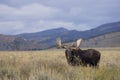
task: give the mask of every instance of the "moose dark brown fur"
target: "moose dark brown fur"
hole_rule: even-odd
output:
[[[71,66],[76,66],[80,65],[85,66],[89,65],[90,66],[97,67],[99,63],[101,54],[100,53],[100,52],[94,49],[81,50],[79,47],[82,40],[82,39],[77,40],[76,42],[77,43],[71,46],[62,45],[61,43],[61,39],[57,39],[57,44],[59,48],[65,48],[66,49],[65,54],[68,64],[73,65]]]
[[[100,58],[100,53],[97,51],[93,49],[84,50],[78,49],[67,49],[65,52],[66,57],[68,64],[73,65],[71,66],[80,65],[87,66],[87,64],[90,66],[98,66],[98,65]]]

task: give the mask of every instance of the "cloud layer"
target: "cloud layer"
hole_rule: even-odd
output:
[[[120,19],[120,15],[119,17],[120,12],[120,8],[119,10],[120,4],[120,0],[102,0],[98,1],[94,0],[86,0],[82,1],[78,0],[2,0],[4,1],[0,1],[0,34],[14,34],[30,32],[35,32],[44,30],[52,28],[63,27],[70,29],[85,30],[93,28],[105,23],[119,21]]]

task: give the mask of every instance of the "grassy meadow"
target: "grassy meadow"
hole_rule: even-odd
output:
[[[97,69],[89,67],[85,67],[79,66],[73,67],[67,64],[67,63],[64,52],[66,50],[58,49],[50,49],[52,50],[36,51],[1,51],[0,54],[0,80],[120,80],[120,50],[116,49],[99,49],[99,50],[101,53],[101,58],[99,66],[99,68]]]

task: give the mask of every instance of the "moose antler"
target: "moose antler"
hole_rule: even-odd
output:
[[[79,38],[76,42],[76,45],[77,43],[76,48],[80,47],[80,45],[82,41],[81,37],[80,40]]]
[[[62,39],[58,38],[57,37],[56,42],[58,48],[63,48],[67,49],[68,47],[69,46],[63,45],[61,44],[61,40]]]
[[[56,40],[57,47],[60,48],[62,47],[61,40],[62,39],[58,38]]]
[[[79,39],[75,42],[72,44],[72,48],[79,48],[82,40],[81,38]]]
[[[82,40],[81,38],[79,39],[74,43],[73,44],[72,46],[63,45],[61,44],[61,40],[62,39],[58,38],[56,40],[57,47],[60,48],[65,48],[65,49],[69,48],[74,49],[79,48],[80,45]]]

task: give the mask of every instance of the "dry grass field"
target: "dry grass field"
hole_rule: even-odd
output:
[[[99,50],[101,53],[101,58],[99,68],[97,69],[89,67],[85,67],[79,66],[73,67],[67,64],[64,52],[64,50],[58,50],[52,49],[54,50],[36,51],[1,51],[0,54],[0,80],[120,80],[120,50],[108,49],[99,49]]]

